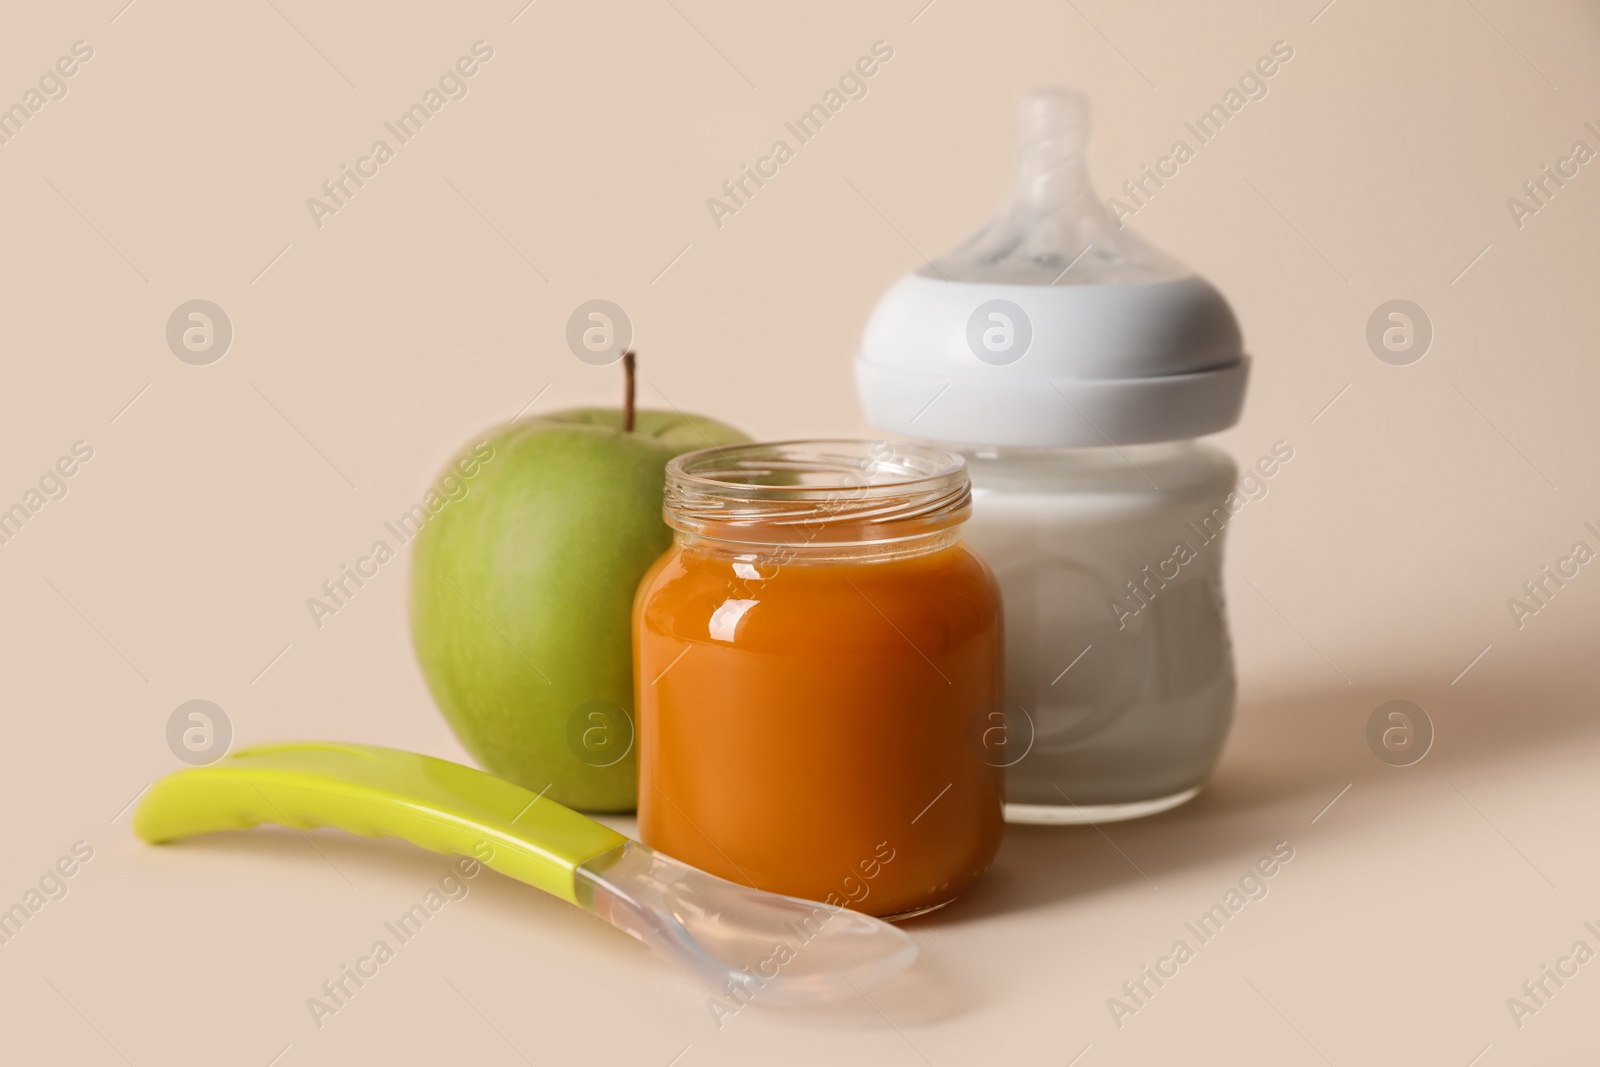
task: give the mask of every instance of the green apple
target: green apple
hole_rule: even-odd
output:
[[[571,807],[592,811],[628,811],[636,805],[636,755],[634,747],[631,606],[639,579],[672,542],[661,515],[666,462],[685,451],[749,440],[742,433],[708,418],[639,410],[629,431],[620,410],[584,409],[561,412],[500,428],[477,451],[478,467],[463,496],[450,502],[428,521],[414,542],[410,615],[414,647],[433,696],[465,748],[488,770]]]

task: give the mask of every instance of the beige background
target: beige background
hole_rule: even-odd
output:
[[[1600,567],[1589,567],[1519,631],[1505,601],[1600,521],[1594,332],[1600,165],[1590,164],[1519,230],[1505,201],[1600,123],[1600,15],[1590,3],[1493,0],[1039,3],[655,0],[428,5],[101,0],[11,6],[0,41],[0,101],[16,100],[78,39],[95,55],[0,153],[5,389],[0,404],[0,501],[9,506],[79,439],[95,456],[0,554],[4,713],[0,905],[10,905],[79,839],[95,856],[0,954],[6,1061],[97,1064],[536,1063],[986,1063],[1575,1064],[1600,1056],[1600,964],[1590,964],[1519,1031],[1504,1002],[1600,921],[1595,714]],[[419,495],[448,451],[491,422],[615,396],[616,370],[580,364],[561,337],[576,304],[604,296],[629,310],[643,361],[643,402],[721,416],[762,437],[864,433],[848,362],[871,302],[894,278],[961,239],[996,208],[1010,175],[1012,101],[1030,83],[1082,86],[1098,108],[1093,172],[1107,194],[1156,156],[1279,39],[1295,58],[1136,218],[1137,228],[1214,280],[1233,301],[1257,364],[1243,423],[1218,439],[1245,462],[1287,439],[1297,456],[1235,523],[1228,579],[1243,689],[1236,731],[1211,789],[1175,814],[1105,830],[1011,830],[993,872],[966,900],[913,928],[929,962],[927,986],[816,1018],[747,1011],[717,1030],[701,992],[595,921],[496,876],[485,876],[319,1031],[304,1003],[437,879],[445,860],[391,843],[266,831],[157,851],[132,840],[125,807],[153,778],[178,766],[163,737],[172,709],[197,696],[222,705],[240,742],[335,736],[462,756],[426,694],[406,640],[404,558],[317,631],[303,603]],[[1119,1031],[1105,1004],[1277,840],[1296,857],[1241,916]],[[704,203],[880,39],[895,53],[857,100],[719,230]],[[480,38],[495,57],[344,209],[317,229],[304,204]],[[1427,759],[1396,770],[1367,751],[1365,720],[1391,697],[1420,702],[1438,730]],[[225,307],[236,333],[225,359],[203,368],[174,359],[162,331],[175,306],[199,296]],[[1420,303],[1437,332],[1427,357],[1407,368],[1380,363],[1363,339],[1368,314],[1394,297]]]

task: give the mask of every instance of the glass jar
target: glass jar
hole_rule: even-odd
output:
[[[1001,709],[1001,609],[992,573],[962,542],[958,529],[970,512],[970,485],[962,458],[930,446],[884,442],[804,441],[714,448],[678,457],[668,465],[664,513],[676,542],[643,578],[634,606],[636,704],[639,732],[639,828],[645,844],[730,880],[885,917],[917,915],[950,902],[986,869],[998,848],[1003,823],[1002,770],[985,757],[979,737]]]
[[[1026,751],[1007,766],[1007,818],[1014,822],[1059,823],[1104,822],[1153,814],[1189,800],[1209,778],[1233,718],[1235,675],[1221,581],[1224,536],[1238,469],[1226,453],[1195,441],[1109,447],[968,449],[975,513],[965,531],[970,544],[995,564],[1005,604],[1007,714],[1010,744]]]

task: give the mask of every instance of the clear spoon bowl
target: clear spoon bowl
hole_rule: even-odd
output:
[[[825,904],[777,895],[725,880],[630,841],[577,867],[578,903],[726,993],[772,1005],[827,1002],[846,998],[883,982],[909,967],[917,957],[917,945],[906,933],[878,919]]]

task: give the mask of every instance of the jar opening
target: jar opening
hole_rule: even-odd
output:
[[[673,530],[716,540],[796,547],[854,545],[925,537],[955,527],[969,515],[971,494],[964,458],[950,452],[909,442],[839,440],[804,440],[715,447],[677,457],[667,464],[664,517]]]

